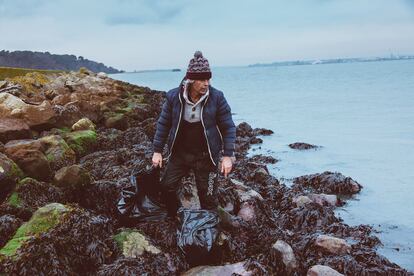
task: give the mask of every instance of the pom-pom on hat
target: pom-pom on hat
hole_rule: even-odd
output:
[[[212,76],[208,60],[207,59],[203,57],[203,55],[201,51],[196,51],[194,54],[194,58],[191,59],[188,66],[186,76],[187,79],[196,80],[201,80],[210,79]]]

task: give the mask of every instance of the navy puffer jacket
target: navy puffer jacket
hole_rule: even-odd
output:
[[[223,156],[234,156],[236,133],[236,128],[232,119],[231,110],[222,92],[209,85],[209,95],[202,103],[202,112],[201,117],[208,145],[210,157],[213,163],[217,165],[221,152]],[[183,85],[167,92],[166,101],[163,106],[161,114],[158,120],[153,143],[154,148],[154,152],[162,153],[167,138],[168,151],[170,156],[174,149],[174,141],[177,134],[180,121],[183,116],[185,99],[183,97]]]

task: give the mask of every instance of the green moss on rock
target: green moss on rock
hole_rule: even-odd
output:
[[[72,149],[61,136],[57,135],[51,135],[40,138],[41,142],[45,145],[46,149],[45,154],[46,158],[49,162],[53,170],[57,170],[64,166],[73,164],[76,160],[76,156],[74,151]]]
[[[38,209],[33,215],[31,219],[27,222],[20,226],[13,237],[0,251],[1,255],[11,256],[15,255],[17,250],[21,247],[24,242],[29,239],[33,236],[47,231],[59,223],[63,215],[69,211],[69,209],[63,205],[59,203],[52,203]]]
[[[1,255],[10,256],[16,255],[15,254],[18,248],[20,248],[24,241],[30,239],[30,236],[23,236],[25,237],[15,238],[11,239],[0,251],[0,257],[1,259]]]
[[[135,230],[130,229],[126,229],[113,236],[113,238],[115,241],[119,249],[123,250],[123,243],[126,241],[129,234],[135,231]]]
[[[150,244],[146,237],[142,234],[136,230],[127,229],[114,236],[114,239],[119,247],[122,251],[125,257],[130,257],[135,258],[141,255],[146,252],[154,254],[158,254],[162,252],[156,247]]]
[[[24,178],[25,174],[23,172],[18,166],[16,163],[12,162],[8,177],[17,177],[15,178],[20,179]]]
[[[8,204],[14,207],[20,207],[21,205],[21,199],[20,199],[18,194],[17,192],[13,192],[10,196],[7,202],[8,202]]]
[[[67,133],[64,137],[65,140],[69,147],[74,150],[77,155],[82,155],[86,153],[96,145],[97,137],[97,135],[95,131],[91,130],[83,130],[79,131],[75,131],[70,133]]]

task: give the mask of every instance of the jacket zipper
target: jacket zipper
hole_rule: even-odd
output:
[[[176,131],[174,137],[173,142],[171,147],[170,152],[167,158],[168,159],[169,159],[172,153],[173,148],[176,138],[180,125],[182,116],[183,104],[181,99],[181,95],[179,92],[179,98],[181,107],[180,105],[180,114],[178,123]]]
[[[209,154],[211,160],[215,166],[217,165],[214,161],[212,157],[212,156],[209,144],[208,139],[206,132],[206,130],[203,119],[203,113],[204,107],[208,100],[209,96],[208,95],[201,109],[201,120],[203,127],[206,140],[208,148]]]
[[[220,130],[216,124],[216,127],[220,136],[223,146],[224,146],[224,141]]]

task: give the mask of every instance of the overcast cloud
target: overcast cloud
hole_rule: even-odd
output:
[[[60,54],[66,53],[80,55],[124,70],[185,67],[195,50],[201,49],[213,66],[234,65],[245,65],[258,62],[271,62],[279,60],[310,59],[339,57],[382,56],[390,54],[414,54],[414,0],[293,0],[289,1],[275,0],[271,1],[219,0],[202,1],[186,0],[173,1],[169,0],[90,0],[86,1],[74,0],[0,0],[0,49],[47,51]]]

